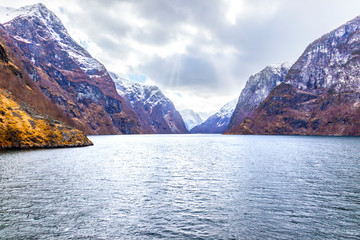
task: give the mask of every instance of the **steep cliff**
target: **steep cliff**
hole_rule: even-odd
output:
[[[91,141],[79,130],[73,128],[38,112],[32,107],[24,103],[18,103],[12,94],[9,92],[0,88],[0,149],[33,148],[68,147],[75,147],[92,145]]]
[[[185,123],[186,128],[190,131],[190,130],[196,126],[201,124],[203,121],[203,120],[199,114],[193,110],[191,109],[183,109],[185,110],[181,110],[180,113]]]
[[[311,43],[289,71],[283,84],[273,90],[252,115],[236,127],[231,133],[242,134],[284,134],[307,135],[360,135],[360,28],[360,18],[358,17]]]
[[[219,111],[211,116],[206,120],[202,123],[192,129],[191,129],[190,133],[223,133],[227,128],[231,117],[234,111],[237,101],[237,99],[233,99],[235,100],[229,102],[222,107]]]
[[[244,119],[252,114],[259,105],[269,94],[274,88],[284,81],[286,75],[290,67],[288,63],[284,63],[278,66],[268,66],[259,72],[249,77],[244,89],[242,90],[237,103],[234,111],[227,128],[227,132],[232,132],[234,127],[238,126]]]
[[[181,116],[171,101],[171,100],[166,97],[158,87],[145,85],[139,83],[135,83],[127,79],[121,77],[113,73],[109,73],[115,83],[119,95],[128,100],[129,104],[137,114],[144,127],[148,132],[146,133],[165,134],[175,134],[188,133],[183,120]]]
[[[14,54],[8,53],[7,43],[6,39],[0,37],[0,75],[0,149],[28,148],[41,147],[64,147],[85,146],[92,145],[91,141],[85,136],[83,132],[73,128],[68,125],[45,114],[39,112],[39,109],[47,109],[47,112],[66,121],[71,122],[71,120],[67,119],[56,106],[49,101],[36,86],[31,84],[32,82],[27,74],[24,70],[20,61],[12,56]],[[9,91],[10,90],[14,91],[14,94]]]
[[[26,71],[44,94],[61,108],[72,121],[76,127],[90,134],[119,134],[142,133],[141,124],[135,112],[125,104],[123,99],[118,95],[114,84],[105,67],[95,59],[84,49],[72,39],[59,19],[41,3],[17,9],[6,8],[2,11],[6,13],[1,20],[7,33],[11,36],[21,50],[23,57],[31,61],[23,61]]]

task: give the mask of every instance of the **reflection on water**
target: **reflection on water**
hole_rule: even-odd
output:
[[[210,135],[145,135],[141,136],[91,136],[95,146],[83,148],[22,151],[8,151],[0,153],[0,239],[14,238],[67,239],[77,238],[100,239],[151,239],[155,238],[194,239],[300,239],[360,239],[360,138],[328,137],[233,136]]]

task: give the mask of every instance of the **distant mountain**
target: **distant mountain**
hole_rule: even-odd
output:
[[[172,103],[162,92],[157,86],[149,86],[133,82],[114,73],[109,73],[115,83],[119,95],[128,100],[128,102],[131,107],[137,114],[145,128],[152,130],[147,133],[166,134],[171,134],[188,133],[183,120],[181,116]]]
[[[238,100],[234,99],[223,106],[220,110],[220,111],[211,116],[205,121],[199,125],[193,128],[190,132],[193,133],[220,133],[224,132],[227,128],[231,117],[234,111],[237,101]]]
[[[291,66],[287,63],[282,64],[277,66],[273,65],[268,66],[259,72],[249,77],[247,82],[239,97],[236,107],[232,116],[231,117],[230,122],[226,131],[228,132],[232,132],[234,127],[236,127],[247,117],[252,114],[255,110],[260,104],[269,94],[274,88],[284,81],[286,75]]]
[[[233,129],[231,133],[242,134],[280,134],[303,135],[360,135],[360,20],[360,16],[316,40],[310,44],[289,71],[284,82],[272,91],[251,116]]]
[[[41,147],[59,147],[82,146],[92,145],[91,141],[80,131],[69,126],[73,122],[64,115],[62,110],[53,103],[41,92],[40,88],[36,85],[25,71],[23,62],[30,61],[18,54],[21,50],[17,48],[16,43],[4,30],[0,24],[0,122],[0,149],[28,148]]]
[[[185,110],[181,110],[180,113],[185,123],[186,127],[189,131],[194,127],[202,123],[203,121],[200,115],[193,110],[191,109],[183,109]]]
[[[124,103],[124,99],[117,93],[115,85],[104,66],[95,59],[83,48],[73,40],[59,19],[41,3],[32,6],[28,6],[17,9],[5,8],[0,9],[1,16],[0,21],[21,50],[23,57],[31,60],[22,62],[26,71],[44,94],[61,108],[72,121],[74,126],[84,131],[88,134],[121,134],[140,133],[144,130],[135,112]]]

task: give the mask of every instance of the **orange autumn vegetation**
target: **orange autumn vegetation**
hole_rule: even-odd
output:
[[[53,147],[72,146],[80,146],[91,145],[90,140],[81,132],[47,116],[40,115],[35,109],[24,103],[22,104],[17,103],[11,93],[0,88],[0,148],[4,149],[15,148]]]
[[[5,45],[0,43],[0,149],[29,148],[52,147],[66,147],[85,146],[92,145],[91,141],[87,138],[83,132],[67,125],[71,122],[60,110],[57,106],[53,104],[44,96],[40,90],[31,80],[23,69],[21,62],[16,58],[12,52],[9,53]]]

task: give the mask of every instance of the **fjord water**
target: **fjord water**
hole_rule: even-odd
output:
[[[83,148],[34,150],[28,151],[6,151],[0,153],[0,239],[159,239],[356,239],[360,239],[360,139],[349,137],[252,136],[190,135],[139,135],[135,136],[90,136],[95,145]]]

